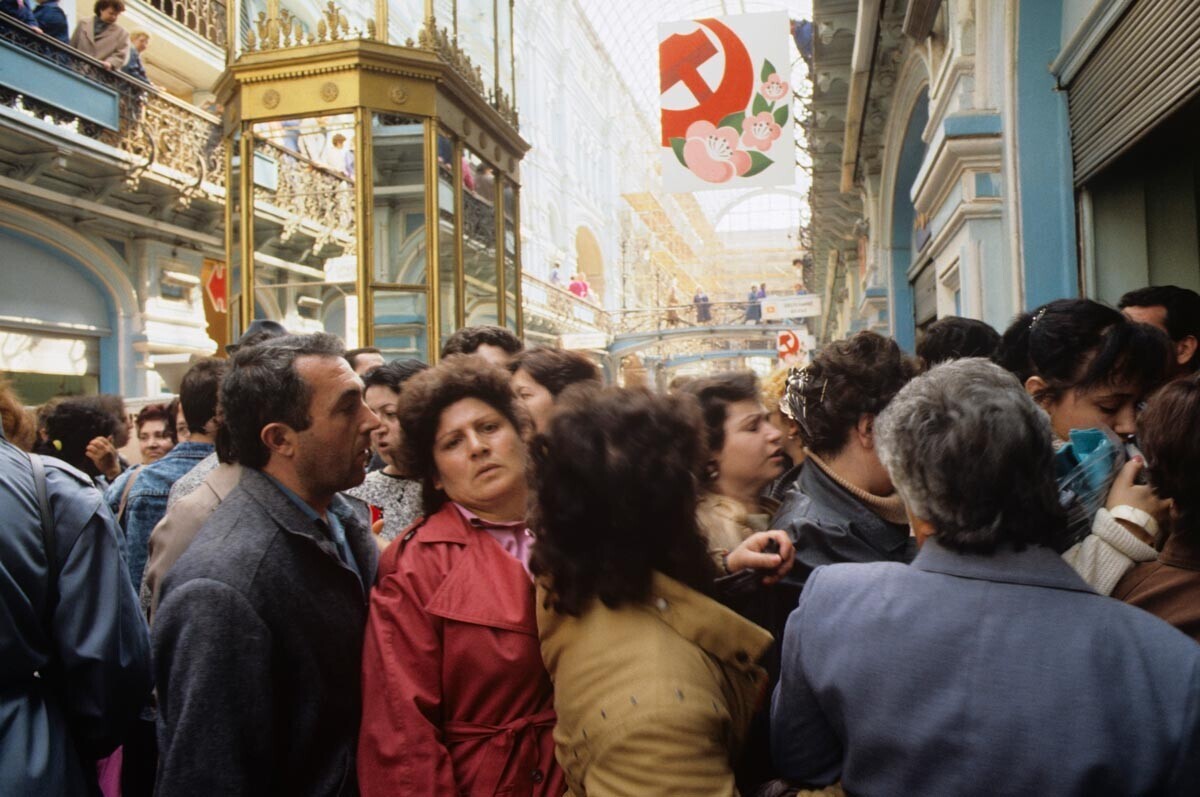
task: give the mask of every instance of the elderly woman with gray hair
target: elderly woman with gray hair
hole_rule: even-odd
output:
[[[920,551],[910,566],[887,562],[830,565],[814,569],[783,636],[783,670],[772,704],[772,749],[775,762],[787,779],[818,785],[841,781],[847,793],[876,794],[1044,794],[1067,795],[1192,794],[1200,778],[1200,646],[1157,618],[1096,594],[1054,551],[1065,526],[1056,496],[1049,420],[1014,377],[985,360],[967,359],[935,367],[903,388],[876,421],[879,454],[907,508]]]

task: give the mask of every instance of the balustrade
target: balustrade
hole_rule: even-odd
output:
[[[220,0],[144,0],[152,7],[223,49],[226,43],[226,4]]]

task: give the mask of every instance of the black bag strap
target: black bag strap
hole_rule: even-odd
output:
[[[47,610],[47,622],[51,616],[57,593],[57,581],[59,565],[57,560],[53,520],[47,493],[47,486],[44,463],[39,455],[29,454],[41,520],[42,536],[48,564]]]

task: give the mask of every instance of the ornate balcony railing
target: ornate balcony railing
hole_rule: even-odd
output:
[[[527,326],[533,316],[540,316],[566,330],[590,330],[607,332],[609,328],[609,315],[600,307],[571,293],[567,290],[526,273],[522,275],[522,299]]]
[[[127,180],[134,188],[152,166],[164,167],[183,183],[181,199],[186,205],[201,189],[205,182],[224,187],[224,144],[217,118],[85,55],[49,37],[37,33],[13,19],[0,14],[0,42],[10,45],[7,56],[24,57],[29,53],[46,61],[47,75],[64,69],[116,95],[116,111],[109,126],[98,122],[73,103],[68,89],[61,89],[61,103],[54,102],[55,90],[48,85],[28,89],[29,82],[37,83],[36,75],[25,74],[27,88],[23,90],[9,83],[0,87],[0,105],[72,130],[133,156]],[[39,68],[41,62],[35,59],[13,64],[18,69]]]
[[[711,326],[750,325],[779,325],[774,322],[754,320],[748,316],[749,301],[720,301],[701,304],[691,304],[622,310],[611,313],[611,322],[613,333],[644,332],[690,326],[706,327]]]
[[[313,238],[312,252],[318,253],[328,244],[339,246],[347,255],[355,252],[355,234],[354,181],[273,142],[261,141],[255,144],[256,155],[275,164],[277,177],[271,188],[255,183],[255,206],[272,205],[284,214],[284,220],[280,240],[287,241],[304,228]]]
[[[144,0],[152,7],[223,49],[226,44],[226,4],[220,0]]]

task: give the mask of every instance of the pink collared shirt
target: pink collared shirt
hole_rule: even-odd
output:
[[[529,559],[534,537],[524,521],[500,522],[489,521],[481,518],[456,502],[451,502],[471,527],[485,531],[496,540],[507,553],[520,562],[532,579],[532,574],[529,570]]]

